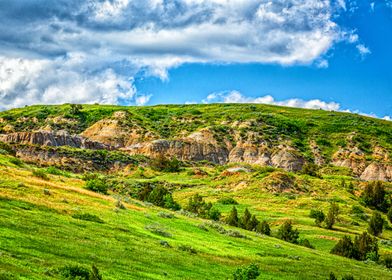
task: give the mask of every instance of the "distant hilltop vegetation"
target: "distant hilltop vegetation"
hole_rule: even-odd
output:
[[[392,181],[392,122],[347,113],[312,110],[255,104],[168,105],[145,107],[64,104],[57,106],[32,106],[0,112],[0,141],[11,149],[22,160],[39,164],[60,166],[75,170],[121,168],[132,162],[158,158],[169,158],[192,164],[210,164],[243,163],[281,168],[287,171],[299,172],[309,170],[327,168],[366,180]]]

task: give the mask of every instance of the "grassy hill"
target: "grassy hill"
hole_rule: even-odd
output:
[[[339,279],[349,274],[356,279],[392,279],[392,271],[386,267],[385,260],[392,259],[392,228],[384,208],[380,213],[384,220],[383,231],[377,238],[380,258],[377,262],[370,256],[361,262],[329,253],[343,236],[355,237],[368,230],[370,217],[380,211],[367,203],[363,196],[366,189],[375,183],[361,180],[347,168],[326,164],[293,172],[276,167],[236,162],[217,164],[206,161],[193,162],[128,154],[120,150],[98,150],[0,142],[0,279],[78,279],[66,277],[70,271],[80,270],[88,273],[93,265],[98,268],[104,279],[233,279],[233,273],[239,268],[254,264],[258,266],[261,275],[256,279],[327,279],[332,271]],[[249,133],[258,133],[258,141],[264,140],[277,146],[288,140],[309,162],[313,161],[309,143],[314,140],[325,157],[329,158],[340,148],[352,145],[363,151],[365,160],[378,161],[373,148],[381,146],[386,152],[383,164],[388,167],[392,149],[392,122],[344,113],[250,104],[176,105],[144,107],[85,105],[81,108],[67,104],[59,106],[33,106],[0,112],[0,134],[43,129],[48,126],[54,130],[65,130],[78,135],[101,120],[112,119],[116,111],[127,112],[117,124],[126,127],[138,127],[159,138],[175,139],[207,127],[221,143],[237,141],[232,137],[246,138]],[[232,226],[225,223],[234,206],[241,219],[246,209],[260,221],[267,221],[271,230],[271,236]],[[221,214],[219,221],[203,218],[189,210],[188,203],[196,195],[200,195],[204,201]],[[332,205],[339,206],[339,214],[332,228],[316,224],[310,214],[313,209],[327,214]],[[289,220],[299,232],[298,245],[278,239],[280,229]],[[24,149],[38,156],[26,163],[16,156]],[[392,183],[382,182],[387,204],[391,202]],[[62,156],[54,164],[46,158],[54,154]],[[152,190],[165,192],[152,199]],[[302,246],[304,240],[308,240],[314,249]],[[48,162],[39,162],[34,159],[44,159]]]
[[[73,174],[51,175],[44,169],[37,173],[34,167],[20,163],[12,157],[3,155],[0,159],[0,202],[1,224],[0,263],[1,279],[60,279],[59,270],[67,265],[81,265],[89,268],[94,262],[105,279],[230,279],[233,272],[239,266],[254,263],[259,264],[261,275],[259,279],[326,279],[331,271],[338,276],[350,274],[359,279],[389,279],[392,273],[382,266],[371,262],[365,263],[333,255],[328,253],[338,238],[344,234],[355,234],[365,228],[363,221],[356,226],[350,225],[350,207],[357,202],[331,182],[314,179],[320,188],[312,190],[318,194],[278,195],[263,191],[257,184],[257,179],[248,188],[231,190],[218,186],[251,179],[255,174],[237,174],[232,177],[210,181],[210,177],[194,179],[185,171],[171,174],[145,170],[152,179],[137,179],[137,172],[121,179],[138,181],[153,180],[170,182],[178,188],[174,193],[175,198],[183,205],[191,194],[197,192],[212,201],[222,197],[233,197],[239,202],[238,209],[247,208],[272,222],[272,232],[286,218],[293,219],[301,237],[309,238],[316,249],[311,249],[252,232],[224,225],[220,227],[237,231],[246,238],[230,237],[209,226],[210,221],[190,217],[122,196],[122,203],[126,208],[118,207],[119,194],[114,192],[104,195],[86,190],[81,176]],[[316,227],[308,215],[308,210],[314,206],[325,206],[330,199],[337,200],[344,210],[342,219],[334,231]],[[218,205],[224,213],[229,210],[228,205]],[[392,231],[383,232],[383,238],[390,238]],[[382,246],[383,253],[392,250],[390,246]],[[184,183],[192,186],[185,189]],[[206,170],[213,175],[214,170]],[[323,185],[331,185],[326,190]]]

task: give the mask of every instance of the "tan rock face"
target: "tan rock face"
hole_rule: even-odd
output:
[[[366,159],[364,154],[361,150],[356,147],[351,148],[341,149],[340,149],[333,155],[332,160],[333,165],[343,167],[347,167],[353,170],[354,174],[359,175],[365,170],[366,166]]]
[[[244,143],[240,142],[230,151],[229,158],[229,162],[243,162],[251,164],[271,165],[271,157],[270,148],[266,145],[262,145],[260,146],[249,143]]]
[[[275,153],[273,155],[271,159],[272,165],[276,167],[282,168],[289,171],[297,171],[301,170],[305,162],[305,161],[298,153],[298,152],[293,149],[289,147],[283,147],[280,149]]]
[[[126,125],[123,120],[127,117],[127,112],[119,111],[114,113],[111,119],[105,119],[97,122],[90,127],[85,130],[85,131],[80,135],[91,140],[115,147],[120,148],[129,146],[134,144],[152,140],[157,139],[153,134],[138,126],[134,125]]]
[[[91,141],[80,136],[72,135],[74,136],[69,135],[66,131],[51,132],[45,131],[38,131],[36,132],[19,132],[2,135],[0,135],[0,141],[8,143],[14,143],[34,145],[49,146],[68,146],[77,148],[98,149],[108,149],[109,146],[97,142]]]
[[[360,177],[362,180],[371,181],[392,181],[392,165],[386,165],[381,163],[373,162],[369,165],[368,165]]]

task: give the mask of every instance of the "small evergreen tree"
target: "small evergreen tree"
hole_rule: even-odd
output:
[[[349,258],[353,258],[356,254],[354,247],[354,244],[350,236],[343,236],[333,248],[332,247],[331,253],[337,255]]]
[[[288,242],[296,244],[298,243],[299,233],[297,229],[293,229],[291,221],[285,221],[283,225],[279,228],[278,233],[278,238]]]
[[[257,227],[260,222],[259,221],[254,214],[253,216],[252,214],[252,217],[250,221],[248,230],[252,230],[250,231],[256,230]]]
[[[325,225],[327,229],[332,229],[338,217],[340,210],[339,211],[339,206],[335,203],[331,203],[331,204],[326,217],[325,220]]]
[[[216,221],[219,221],[221,216],[221,212],[217,209],[213,207],[211,208],[210,208],[208,213],[209,219]]]
[[[392,224],[392,206],[391,206],[388,211],[387,214],[388,221],[389,220]]]
[[[337,280],[337,278],[333,272],[331,272],[329,276],[329,280]]]
[[[379,257],[378,252],[378,245],[377,240],[376,238],[372,238],[367,232],[363,232],[360,236],[356,236],[354,242],[354,253],[353,258],[360,260],[364,260],[368,259],[370,255],[374,255],[371,258],[376,261]]]
[[[231,211],[227,217],[226,218],[226,223],[229,225],[237,227],[239,223],[238,217],[238,213],[236,208],[234,205]]]
[[[102,276],[99,272],[98,268],[93,264],[92,267],[92,269],[89,276],[89,280],[103,280]]]
[[[325,216],[324,212],[320,210],[315,210],[313,208],[310,212],[310,217],[315,219],[315,223],[317,226],[321,226],[321,223],[325,220]]]
[[[249,266],[236,269],[236,270],[233,274],[233,279],[236,280],[252,280],[257,278],[260,274],[259,268],[257,265],[253,264],[249,265]]]
[[[384,185],[379,181],[378,182],[374,182],[368,183],[368,184],[363,191],[361,195],[361,198],[364,204],[368,206],[384,212],[387,211],[389,204],[387,197],[387,193],[386,193]]]
[[[239,226],[244,229],[251,230],[251,224],[250,226],[251,216],[252,218],[251,214],[247,208],[246,208],[244,212],[244,214],[240,220]]]
[[[368,231],[371,234],[375,236],[377,236],[381,234],[383,230],[383,226],[385,221],[383,217],[382,217],[380,213],[375,211],[372,216],[369,222]]]
[[[271,232],[270,227],[267,221],[263,220],[261,223],[260,222],[256,228],[256,232],[264,234],[270,236]]]

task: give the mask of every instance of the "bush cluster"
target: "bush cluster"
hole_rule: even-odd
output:
[[[181,209],[180,205],[176,202],[174,200],[172,196],[172,193],[167,190],[166,188],[161,185],[160,185],[153,187],[149,184],[147,185],[146,185],[138,192],[137,197],[140,200],[152,203],[153,204],[160,207],[175,210],[179,210]]]
[[[247,208],[244,211],[244,215],[240,218],[238,217],[238,213],[237,209],[234,205],[231,211],[227,217],[226,216],[225,222],[229,225],[242,228],[251,231],[255,231],[263,234],[270,235],[270,228],[267,222],[265,221],[260,222],[256,217],[256,216],[251,214]]]
[[[363,260],[370,259],[374,261],[377,261],[379,257],[377,239],[372,237],[368,233],[364,232],[359,236],[355,237],[354,242],[349,236],[345,236],[341,239],[338,242],[331,251],[332,254],[334,254],[358,260]]]
[[[367,184],[361,195],[361,199],[363,203],[367,206],[378,210],[386,213],[390,205],[389,197],[386,192],[385,188],[382,182],[378,181],[376,182],[371,182]]]
[[[86,182],[85,188],[92,191],[99,193],[106,194],[108,193],[109,186],[106,180],[102,178],[94,178],[96,179],[91,179]]]
[[[181,162],[176,158],[170,158],[172,159],[162,156],[151,160],[150,165],[153,170],[164,172],[179,172],[181,169]]]
[[[200,217],[210,219],[216,221],[220,219],[221,214],[219,210],[213,206],[211,202],[206,203],[203,198],[203,197],[198,194],[195,194],[195,195],[189,198],[188,204],[185,209],[186,210],[193,213],[197,214]]]
[[[260,274],[259,267],[255,264],[250,264],[249,266],[245,266],[243,267],[237,268],[233,274],[233,279],[236,280],[249,280],[256,279]]]
[[[310,217],[315,219],[315,223],[317,226],[321,226],[324,221],[325,228],[330,229],[332,229],[335,223],[338,218],[340,210],[338,205],[335,203],[331,203],[331,204],[328,211],[326,216],[322,210],[315,209],[311,209],[309,216]]]
[[[57,270],[58,274],[62,276],[63,278],[73,280],[101,280],[103,279],[97,267],[93,264],[91,270],[79,265],[67,265]]]

